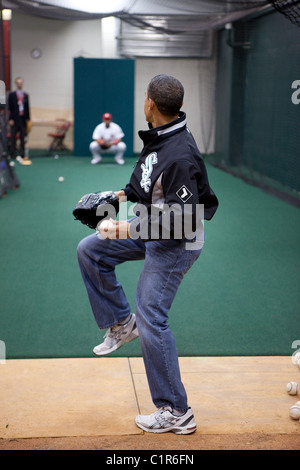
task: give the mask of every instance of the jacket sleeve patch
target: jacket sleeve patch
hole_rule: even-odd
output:
[[[193,195],[191,191],[184,185],[182,185],[180,189],[176,192],[176,194],[183,203],[186,203],[192,196]]]

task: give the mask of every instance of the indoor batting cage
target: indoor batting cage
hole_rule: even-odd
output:
[[[299,405],[300,343],[299,301],[300,161],[299,141],[300,103],[300,0],[0,0],[0,315],[0,449],[85,448],[108,450],[107,464],[122,463],[112,451],[160,449],[148,462],[167,463],[162,456],[176,454],[168,463],[182,463],[178,458],[198,449],[300,449]],[[87,223],[97,210],[99,199],[108,197],[114,206],[104,214],[113,219],[102,224]],[[24,146],[25,99],[29,109]],[[75,220],[78,206],[89,216]]]

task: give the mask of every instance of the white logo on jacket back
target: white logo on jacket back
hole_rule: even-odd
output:
[[[147,194],[149,192],[151,184],[151,177],[153,170],[153,165],[157,163],[158,161],[157,154],[158,153],[154,152],[147,156],[145,160],[145,164],[141,164],[142,174],[142,178],[140,182],[140,185],[144,190]]]

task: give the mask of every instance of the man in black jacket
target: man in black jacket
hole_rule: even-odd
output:
[[[22,77],[17,77],[15,81],[16,86],[16,90],[9,93],[8,102],[8,108],[9,112],[8,121],[11,128],[11,156],[14,160],[16,157],[16,137],[19,132],[20,136],[20,152],[21,162],[26,164],[26,157],[23,162],[25,151],[25,139],[27,132],[27,124],[30,120],[29,95],[23,91],[23,84],[24,82]]]
[[[202,219],[211,219],[218,207],[218,200],[209,185],[205,165],[195,142],[186,125],[186,114],[180,111],[183,101],[184,91],[182,85],[176,78],[166,75],[158,75],[152,79],[147,89],[144,106],[145,115],[150,130],[138,132],[145,145],[128,184],[123,190],[116,192],[120,202],[126,198],[137,203],[135,209],[136,217],[130,220],[111,221],[110,228],[97,227],[99,232],[82,240],[78,246],[78,258],[81,271],[96,321],[100,329],[108,328],[104,342],[94,348],[95,355],[106,355],[139,336],[149,386],[153,402],[159,410],[149,415],[137,415],[135,422],[143,430],[156,433],[171,431],[177,434],[188,434],[194,432],[197,426],[191,409],[188,405],[186,392],[181,380],[177,351],[174,337],[168,325],[168,314],[183,277],[200,255],[203,245],[203,234]],[[115,266],[125,261],[145,259],[136,292],[135,314],[131,313],[130,306],[123,290],[115,275]]]

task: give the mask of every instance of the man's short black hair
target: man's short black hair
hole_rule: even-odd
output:
[[[180,81],[173,77],[165,74],[161,74],[154,77],[150,82],[147,89],[148,97],[153,100],[161,114],[168,116],[174,116],[178,114],[182,105],[183,101],[184,94],[184,90],[183,86]]]

